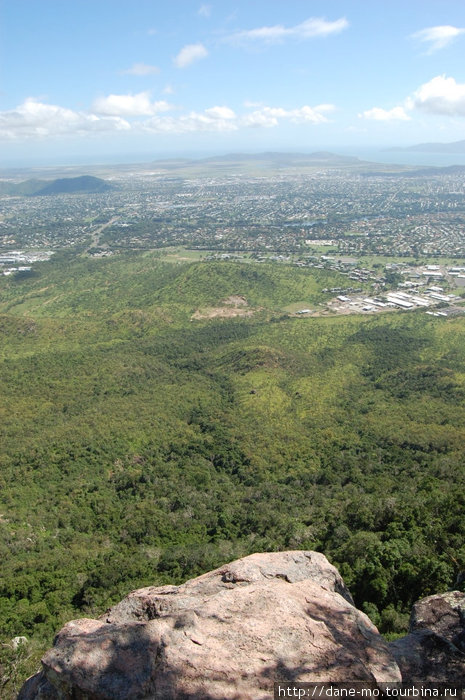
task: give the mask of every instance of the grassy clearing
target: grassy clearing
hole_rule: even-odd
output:
[[[182,262],[196,262],[201,260],[215,251],[201,250],[197,250],[181,247],[176,247],[174,248],[157,249],[160,254],[160,259],[164,261],[177,263]]]

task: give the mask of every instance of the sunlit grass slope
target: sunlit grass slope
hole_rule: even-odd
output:
[[[220,303],[232,295],[243,295],[251,307],[261,307],[276,311],[293,302],[307,299],[309,303],[323,299],[322,289],[347,284],[347,277],[325,270],[303,270],[284,265],[264,264],[260,265],[219,262],[203,262],[176,265],[158,260],[156,254],[133,254],[107,259],[77,259],[64,255],[47,263],[42,263],[32,275],[3,280],[0,299],[0,313],[37,317],[102,316],[133,309],[158,311],[161,305],[182,319],[200,306]]]

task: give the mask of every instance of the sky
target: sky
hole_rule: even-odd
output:
[[[465,1],[457,0],[173,0],[0,0],[0,164],[119,160],[277,150],[310,152],[314,150],[403,146],[430,141],[448,142],[465,139]]]

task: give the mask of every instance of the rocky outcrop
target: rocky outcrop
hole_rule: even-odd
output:
[[[55,700],[69,698],[92,700],[130,700],[156,698],[160,700],[262,700],[273,698],[273,681],[343,681],[360,680],[393,682],[401,679],[399,668],[388,646],[367,616],[354,607],[351,596],[338,572],[321,553],[297,551],[251,555],[178,586],[150,587],[134,591],[99,620],[80,619],[69,623],[57,634],[53,648],[43,657],[43,671],[28,681],[19,695],[19,700]]]
[[[390,647],[402,672],[403,680],[408,682],[431,681],[465,686],[465,593],[454,591],[446,593],[430,596],[417,602],[412,610],[409,633],[406,637],[391,643]]]

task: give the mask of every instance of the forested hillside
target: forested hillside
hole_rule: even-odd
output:
[[[418,312],[380,314],[375,317],[297,318],[284,313],[286,305],[302,301],[312,305],[324,296],[323,289],[340,284],[338,275],[322,270],[298,270],[283,266],[225,263],[170,264],[160,262],[153,254],[129,255],[106,260],[79,260],[63,256],[37,266],[33,275],[0,279],[1,380],[0,547],[0,629],[5,643],[18,634],[33,638],[37,655],[65,620],[97,613],[135,587],[183,580],[250,552],[296,548],[319,549],[339,567],[357,602],[386,633],[402,631],[411,603],[423,595],[449,588],[464,567],[465,319],[434,318]],[[239,296],[250,315],[193,317],[202,308],[225,308],[230,296]]]

